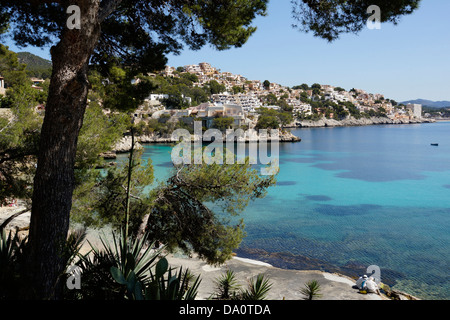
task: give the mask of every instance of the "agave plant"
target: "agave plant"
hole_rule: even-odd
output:
[[[227,272],[215,281],[216,289],[216,293],[212,294],[215,295],[214,299],[223,300],[237,299],[240,286],[237,281],[234,271],[228,269]]]
[[[79,259],[77,263],[81,270],[82,280],[82,289],[72,293],[71,298],[78,299],[93,299],[97,300],[114,299],[123,299],[124,295],[129,298],[133,298],[134,293],[130,291],[135,283],[145,283],[149,278],[149,271],[160,254],[160,250],[152,250],[152,244],[147,245],[148,239],[148,234],[146,233],[140,238],[125,238],[122,233],[118,236],[113,232],[111,241],[106,240],[105,234],[99,238],[103,248],[99,248],[88,241],[91,249],[86,255],[79,255]],[[124,287],[124,283],[129,285]]]
[[[259,274],[255,277],[251,278],[248,285],[248,289],[245,290],[242,294],[242,299],[245,300],[264,300],[272,286],[272,283],[270,283],[268,277],[263,274]]]
[[[198,292],[198,288],[201,281],[199,276],[192,285],[190,284],[192,277],[188,270],[184,271],[181,267],[178,273],[173,274],[173,269],[169,267],[167,260],[163,257],[156,265],[154,272],[150,271],[150,279],[143,281],[138,279],[132,271],[126,279],[117,269],[112,268],[111,271],[116,282],[122,285],[126,286],[128,298],[135,300],[194,300]],[[167,279],[165,276],[167,272]]]
[[[314,298],[318,298],[322,296],[320,293],[321,289],[319,282],[316,280],[311,280],[305,284],[305,287],[300,289],[300,292],[305,296],[304,300],[313,300]]]
[[[178,272],[178,273],[173,274],[174,269],[170,268],[166,258],[162,258],[157,264],[154,273],[151,271],[151,280],[147,287],[144,290],[145,299],[150,300],[193,300],[196,298],[201,281],[199,276],[196,278],[193,284],[190,283],[193,277],[188,270],[183,271],[182,266]],[[164,276],[167,272],[167,278]]]
[[[21,239],[18,234],[11,231],[8,233],[2,228],[0,232],[0,299],[15,299],[20,298],[22,288],[23,288],[26,281],[20,274],[23,274],[22,269],[25,265],[25,253],[27,244],[26,239]]]

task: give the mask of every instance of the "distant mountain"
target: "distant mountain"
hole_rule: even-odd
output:
[[[51,61],[42,58],[38,56],[28,52],[18,52],[17,54],[19,61],[19,62],[24,63],[29,67],[35,67],[50,68],[53,66],[52,65]]]
[[[39,78],[48,79],[51,75],[51,71],[52,65],[51,61],[42,58],[38,56],[28,52],[18,52],[17,54],[19,62],[23,63],[27,65],[27,72],[30,76]]]
[[[439,108],[450,107],[450,101],[434,101],[422,99],[415,99],[417,100],[412,100],[401,102],[401,103],[406,105],[407,104],[411,103],[412,104],[421,104],[424,106],[435,108]]]

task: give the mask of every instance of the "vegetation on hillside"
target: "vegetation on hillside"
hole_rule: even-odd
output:
[[[28,76],[46,80],[50,78],[52,69],[52,65],[51,61],[46,60],[38,56],[28,52],[18,52],[17,55],[20,63],[26,64],[26,71]]]

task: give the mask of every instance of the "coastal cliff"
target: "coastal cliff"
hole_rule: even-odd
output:
[[[138,136],[137,135],[136,140],[135,149],[141,149],[143,148],[142,144],[168,144],[177,143],[177,140],[172,138],[171,134],[152,133],[154,134]],[[110,158],[114,158],[114,154],[119,153],[126,153],[130,151],[131,147],[131,136],[125,136],[115,145],[112,151],[102,155],[105,157]],[[290,132],[282,130],[279,134],[279,138],[278,142],[299,142],[302,140]],[[241,142],[247,142],[258,141],[258,135],[256,134],[254,135],[246,136],[245,140]],[[223,140],[226,141],[226,137],[224,134]]]

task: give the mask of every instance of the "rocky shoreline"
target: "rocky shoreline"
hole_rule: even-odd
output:
[[[358,118],[349,118],[339,121],[332,119],[328,119],[324,118],[316,121],[308,120],[295,122],[285,127],[285,129],[308,128],[342,127],[355,126],[384,125],[418,124],[427,123],[433,123],[437,121],[433,119],[392,119],[384,117]],[[173,144],[179,142],[175,139],[173,139],[171,134],[154,133],[149,135],[144,135],[136,137],[135,149],[143,149],[142,144]],[[114,147],[110,152],[104,153],[100,155],[106,159],[115,159],[117,154],[128,153],[131,148],[131,136],[124,136]],[[282,129],[279,136],[279,142],[300,142],[301,139],[290,132]],[[258,141],[258,135],[256,134],[245,138],[244,142],[248,143],[254,141]],[[224,142],[226,139],[225,134],[224,136]]]
[[[336,127],[357,126],[380,125],[386,125],[390,124],[394,125],[399,124],[410,124],[433,123],[437,121],[430,119],[408,119],[410,120],[402,119],[392,119],[384,117],[372,117],[370,118],[363,118],[359,119],[353,118],[349,118],[339,121],[332,119],[326,119],[326,118],[315,121],[308,120],[302,121],[298,121],[290,126],[290,128],[304,128],[327,127]]]
[[[138,136],[136,138],[135,149],[141,149],[143,148],[142,144],[173,144],[179,142],[173,138],[171,134],[167,134],[153,133],[155,134]],[[114,147],[110,152],[101,155],[106,159],[114,159],[116,154],[127,153],[131,150],[131,146],[132,142],[131,136],[124,136]],[[302,140],[290,132],[284,130],[279,134],[279,138],[278,142],[299,142]],[[241,141],[247,143],[251,142],[258,141],[259,138],[257,134],[244,138],[246,139]],[[225,134],[223,140],[226,141]]]
[[[367,266],[361,263],[355,262],[349,262],[343,266],[337,266],[321,260],[307,257],[302,255],[297,255],[287,252],[269,252],[262,249],[257,249],[244,246],[240,246],[234,253],[239,257],[245,258],[269,264],[274,267],[284,270],[318,271],[318,272],[335,274],[356,281],[359,276],[367,273]],[[417,297],[401,291],[392,289],[391,286],[395,285],[397,281],[403,279],[405,275],[394,270],[387,269],[383,269],[383,284],[388,286],[384,287],[384,294],[391,299],[396,300],[422,300]]]
[[[272,253],[263,250],[242,246],[235,251],[235,258],[227,262],[220,272],[232,266],[235,271],[246,268],[242,275],[249,275],[249,271],[255,275],[260,272],[270,273],[275,285],[272,294],[274,299],[298,299],[295,292],[287,288],[297,281],[300,288],[309,276],[316,279],[320,276],[334,275],[333,279],[322,279],[321,281],[326,293],[325,299],[358,300],[371,300],[381,298],[375,295],[362,295],[352,287],[358,275],[364,273],[365,266],[355,263],[346,265],[342,267],[337,267],[320,260],[284,252]],[[222,269],[213,266],[209,266],[201,260],[185,257],[177,259],[172,255],[170,261],[171,265],[187,266],[192,267],[192,263],[198,264],[197,273],[201,273],[203,283],[209,282],[205,289],[205,293],[213,291],[214,285],[213,280],[220,275],[218,272],[213,275],[211,271]],[[21,237],[27,237],[31,213],[28,211],[13,220],[5,229],[20,233]],[[389,288],[389,292],[384,292],[385,300],[391,299],[398,300],[421,300],[409,294]],[[18,207],[0,207],[0,224],[13,214],[24,209],[24,204],[20,201]],[[390,286],[395,284],[395,280],[400,279],[404,276],[391,270],[383,270],[383,283]],[[98,230],[90,230],[86,239],[99,246]],[[339,285],[346,278],[351,285],[348,288]],[[81,252],[87,253],[90,247],[85,243]],[[205,294],[205,299],[209,296]]]

